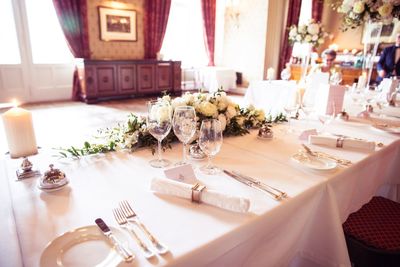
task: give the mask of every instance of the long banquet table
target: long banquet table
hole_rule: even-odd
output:
[[[0,249],[0,266],[40,266],[41,255],[47,244],[63,233],[84,226],[93,225],[96,218],[101,217],[111,226],[117,227],[111,211],[123,199],[129,200],[145,225],[165,244],[170,247],[170,254],[147,260],[141,255],[138,247],[131,239],[128,244],[137,256],[133,263],[120,262],[117,266],[351,266],[348,255],[341,225],[350,213],[357,210],[374,195],[381,195],[400,202],[400,141],[396,135],[375,130],[365,121],[352,120],[348,122],[335,121],[326,129],[331,132],[381,142],[385,145],[369,155],[365,152],[314,146],[309,147],[355,162],[351,167],[339,167],[330,171],[316,171],[305,168],[292,161],[290,157],[299,150],[302,142],[298,138],[298,133],[284,133],[285,124],[274,126],[275,137],[271,140],[261,140],[256,138],[257,131],[252,130],[247,136],[225,138],[222,149],[213,161],[220,167],[238,171],[260,179],[264,182],[287,192],[289,198],[279,202],[263,192],[248,187],[223,174],[212,176],[203,175],[199,170],[195,170],[198,179],[209,188],[250,199],[251,207],[248,213],[234,213],[203,204],[192,203],[188,200],[152,193],[149,188],[152,177],[164,177],[163,171],[149,166],[148,161],[153,158],[149,149],[143,149],[133,153],[119,152],[67,161],[56,161],[46,149],[30,159],[43,171],[51,161],[67,173],[71,183],[62,190],[49,193],[37,189],[37,179],[15,181],[15,173],[19,160],[1,159],[1,207],[3,219],[0,224],[3,228]],[[173,149],[165,151],[164,156],[174,162],[181,158],[181,144],[174,144]],[[299,129],[305,125],[303,121],[295,121],[294,128]],[[205,162],[192,161],[196,168]]]

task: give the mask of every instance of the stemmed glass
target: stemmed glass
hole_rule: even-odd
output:
[[[177,163],[177,165],[181,165],[186,164],[187,160],[187,145],[193,137],[196,131],[196,116],[195,109],[190,106],[180,106],[175,109],[173,117],[173,130],[178,139],[183,143],[183,157],[182,161]]]
[[[306,127],[310,126],[309,125],[310,119],[311,114],[314,112],[314,103],[308,99],[306,98],[304,98],[302,104],[301,103],[301,108],[304,113],[306,116]]]
[[[219,173],[221,171],[217,166],[212,165],[211,158],[216,155],[219,151],[221,147],[223,141],[221,124],[219,120],[213,119],[207,119],[202,121],[201,128],[200,127],[199,145],[201,149],[208,157],[208,161],[207,165],[201,167],[200,169],[203,173],[211,175]]]
[[[322,127],[321,131],[322,133],[325,132],[326,126],[327,125],[333,121],[336,116],[336,110],[334,101],[328,103],[328,104],[331,108],[329,114],[320,114],[318,117],[319,121],[322,123]]]
[[[292,128],[291,127],[291,120],[293,113],[299,109],[299,105],[297,97],[297,92],[296,92],[291,96],[289,96],[288,100],[285,104],[283,108],[286,114],[288,122],[288,128],[287,132],[293,132]]]
[[[151,166],[157,168],[161,168],[170,165],[170,161],[162,158],[162,148],[161,143],[163,139],[167,136],[171,129],[172,125],[172,109],[168,102],[163,101],[159,101],[155,100],[157,101],[152,101],[148,102],[147,128],[149,132],[153,137],[157,139],[158,143],[157,155],[158,155],[157,159],[154,159],[149,162]]]

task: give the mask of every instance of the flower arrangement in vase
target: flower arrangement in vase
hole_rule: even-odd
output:
[[[315,21],[315,20],[311,19],[307,24],[299,25],[300,26],[295,25],[291,25],[289,29],[289,37],[288,39],[290,44],[292,45],[297,42],[302,44],[306,43],[311,45],[310,46],[315,48],[324,43],[325,39],[329,34],[325,30],[322,24]]]

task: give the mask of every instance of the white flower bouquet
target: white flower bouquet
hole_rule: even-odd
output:
[[[245,108],[241,108],[228,97],[224,91],[220,91],[213,93],[185,93],[182,97],[178,97],[173,99],[167,95],[158,100],[168,102],[174,111],[176,107],[183,106],[192,106],[195,108],[197,120],[197,127],[199,130],[202,120],[210,118],[218,119],[221,123],[224,135],[227,136],[234,136],[243,135],[249,133],[248,129],[253,128],[258,128],[267,123],[286,121],[286,117],[281,114],[274,118],[270,116],[267,118],[263,110],[257,109],[252,106]],[[67,149],[61,149],[60,154],[65,157],[71,155],[75,157],[79,157],[84,155],[102,153],[123,149],[129,149],[133,150],[140,147],[150,147],[154,150],[157,141],[147,130],[145,117],[130,114],[127,121],[114,127],[98,130],[105,142],[102,144],[92,144],[85,142],[83,148],[71,147]],[[171,142],[178,140],[171,130],[169,134],[163,141],[163,145],[169,147]],[[162,119],[169,111],[165,110],[155,110],[154,112]]]
[[[338,12],[343,14],[343,20],[342,22],[343,30],[347,30],[349,28],[356,28],[360,26],[365,22],[369,21],[374,22],[383,22],[384,24],[388,24],[392,22],[393,18],[400,19],[400,0],[340,0],[332,2],[332,7]]]
[[[329,35],[325,30],[322,24],[314,21],[315,20],[310,20],[307,24],[303,25],[299,25],[298,27],[295,25],[290,26],[289,35],[289,43],[292,45],[297,42],[300,43],[308,43],[312,45],[313,47],[317,47],[322,44],[324,43],[326,37]]]

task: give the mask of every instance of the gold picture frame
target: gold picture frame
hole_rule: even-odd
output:
[[[99,6],[98,8],[99,12],[100,36],[100,40],[105,41],[137,41],[137,15],[135,10],[120,9],[116,9],[112,8]]]
[[[379,44],[380,43],[394,43],[396,40],[396,36],[400,31],[400,24],[399,20],[395,19],[394,19],[392,23],[383,25],[380,37],[378,38],[378,27],[379,23],[368,23],[364,24],[362,36],[362,44],[373,44],[378,39]]]

